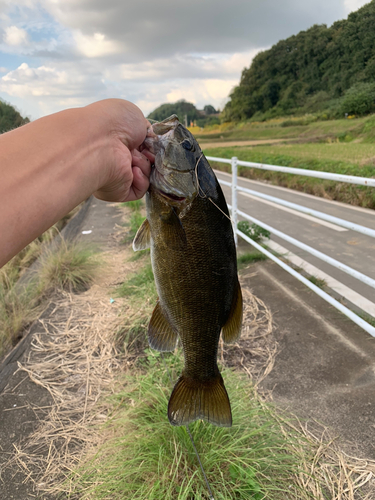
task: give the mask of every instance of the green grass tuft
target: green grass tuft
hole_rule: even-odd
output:
[[[267,260],[268,258],[266,255],[260,252],[255,251],[253,252],[245,253],[238,256],[237,259],[237,263],[239,268],[241,268],[251,263]]]
[[[251,224],[247,221],[238,221],[237,228],[247,236],[256,242],[260,242],[264,239],[270,239],[270,233],[269,231],[254,223]]]
[[[41,248],[40,241],[36,240],[17,255],[0,270],[0,356],[4,354],[17,340],[26,326],[36,319],[41,306],[55,289],[66,289],[70,291],[81,291],[87,289],[93,280],[98,263],[93,251],[77,243],[68,243],[63,240],[60,241],[59,246],[45,252],[41,259],[41,266],[37,268],[31,281],[26,285],[17,285],[18,280],[36,257],[40,256]],[[43,241],[48,241],[49,237],[43,237]]]
[[[327,285],[326,281],[325,280],[312,275],[308,278],[310,282],[311,282],[318,287],[322,289],[324,289]]]
[[[44,292],[50,289],[63,289],[76,292],[86,290],[93,281],[98,263],[94,256],[94,251],[86,246],[78,242],[66,242],[62,239],[59,246],[42,257],[42,266],[39,272],[39,285]]]

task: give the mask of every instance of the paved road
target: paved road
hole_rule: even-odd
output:
[[[257,199],[248,194],[238,192],[238,203],[239,209],[281,231],[326,254],[368,276],[375,279],[375,239],[357,232],[343,228],[338,226],[284,207],[279,206],[264,200]],[[365,284],[278,237],[271,236],[271,246],[281,254],[292,253],[289,257],[295,264],[305,269],[308,273],[324,278],[330,287],[354,305],[375,317],[375,289]],[[323,199],[288,189],[270,185],[257,181],[239,178],[239,185],[276,197],[311,208],[370,228],[375,230],[375,211]],[[216,171],[217,178],[230,182],[231,175]],[[222,186],[228,203],[232,203],[230,188]]]

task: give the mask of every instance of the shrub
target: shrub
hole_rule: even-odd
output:
[[[240,221],[237,225],[238,229],[242,232],[247,236],[256,242],[260,242],[263,238],[269,239],[270,237],[270,232],[267,230],[254,223],[250,225],[248,221]]]
[[[375,83],[360,83],[352,86],[346,93],[342,101],[341,108],[342,114],[348,113],[348,115],[364,115],[375,111]]]

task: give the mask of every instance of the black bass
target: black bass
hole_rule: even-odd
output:
[[[200,418],[218,426],[232,426],[230,402],[217,363],[218,344],[221,331],[224,342],[233,342],[239,337],[242,323],[242,296],[237,274],[236,253],[232,227],[226,202],[220,186],[214,173],[192,134],[179,123],[177,116],[173,116],[152,126],[155,136],[147,138],[144,145],[156,155],[150,181],[150,187],[146,196],[147,218],[136,234],[133,245],[135,251],[150,247],[152,265],[159,298],[149,323],[148,336],[150,347],[160,351],[173,351],[179,338],[183,349],[185,364],[184,369],[172,392],[168,407],[168,417],[171,425],[185,425]]]

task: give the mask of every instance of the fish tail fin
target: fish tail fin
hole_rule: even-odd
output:
[[[217,376],[206,381],[202,381],[189,378],[183,375],[178,380],[172,392],[168,406],[168,417],[171,424],[177,426],[186,425],[196,420],[201,419],[215,425],[229,428],[232,424],[231,408],[227,392],[225,388],[222,376],[219,372]]]

